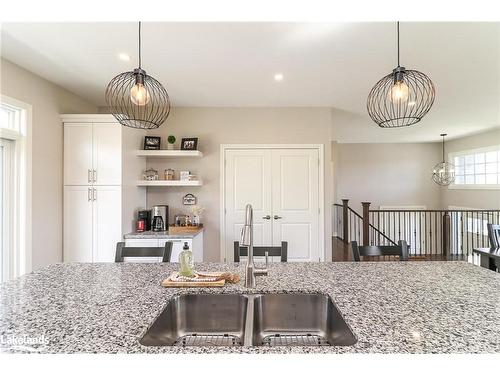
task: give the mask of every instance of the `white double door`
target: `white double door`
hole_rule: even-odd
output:
[[[245,217],[245,207],[248,202],[253,206],[254,232],[254,246],[280,246],[282,241],[288,241],[288,261],[319,261],[322,254],[320,250],[320,208],[319,204],[320,160],[319,149],[286,149],[260,149],[225,149],[225,235],[225,252],[227,261],[233,261],[233,242],[239,240]]]

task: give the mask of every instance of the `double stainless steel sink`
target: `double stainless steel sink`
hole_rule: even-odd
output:
[[[141,345],[152,346],[311,346],[354,345],[357,340],[333,302],[327,295],[316,294],[188,294],[176,297],[169,303],[140,340]]]

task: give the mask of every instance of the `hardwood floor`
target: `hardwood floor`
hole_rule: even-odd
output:
[[[332,262],[353,261],[352,252],[350,245],[345,243],[340,239],[336,237],[332,237]],[[440,254],[431,254],[433,255],[411,256],[410,254],[409,261],[450,261],[465,260],[465,257],[461,255],[456,255],[444,256]],[[370,261],[383,261],[392,260],[391,257],[381,258],[383,257],[371,257]],[[392,257],[395,261],[399,257]]]

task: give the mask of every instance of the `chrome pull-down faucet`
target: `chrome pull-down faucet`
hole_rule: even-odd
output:
[[[268,253],[266,252],[265,256],[266,264],[266,268],[262,269],[255,268],[253,257],[253,210],[251,204],[246,204],[245,220],[245,224],[242,229],[241,236],[240,245],[246,247],[247,247],[248,253],[246,266],[245,273],[245,287],[254,288],[256,285],[256,276],[261,275],[268,275]]]

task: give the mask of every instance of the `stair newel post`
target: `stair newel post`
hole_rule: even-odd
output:
[[[371,202],[362,202],[363,212],[363,246],[369,246],[369,234],[370,220],[369,216],[370,206]]]
[[[342,238],[345,243],[349,243],[349,231],[348,224],[349,226],[348,215],[348,204],[349,200],[347,199],[342,199],[343,212],[342,210],[343,216],[342,222],[343,228],[343,236]]]
[[[450,244],[451,228],[451,219],[448,211],[444,211],[442,223],[443,225],[442,231],[443,229],[442,240],[442,246],[443,256],[446,256],[450,254],[450,248],[451,242]]]

